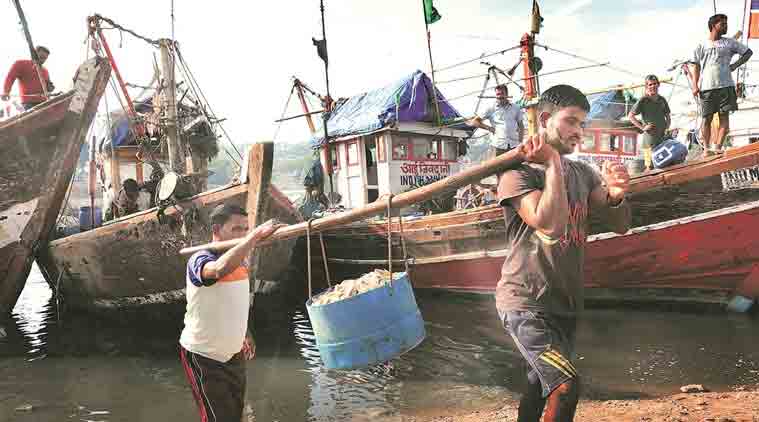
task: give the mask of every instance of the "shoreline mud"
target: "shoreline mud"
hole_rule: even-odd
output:
[[[663,397],[626,400],[600,400],[586,399],[580,401],[575,420],[586,422],[656,422],[660,421],[667,422],[759,422],[759,385],[750,387],[737,387],[736,391],[722,392],[680,393]],[[518,401],[508,400],[503,403],[483,406],[478,409],[459,410],[448,408],[437,411],[426,411],[422,414],[408,415],[401,419],[406,422],[475,422],[498,421],[516,421]]]

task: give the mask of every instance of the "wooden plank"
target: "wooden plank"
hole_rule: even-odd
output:
[[[723,155],[726,157],[730,157],[750,153],[755,153],[759,152],[759,143],[755,143],[747,145],[740,147],[732,148],[725,151]]]
[[[646,191],[660,186],[680,184],[718,175],[724,172],[752,166],[759,164],[759,144],[742,147],[743,154],[731,153],[699,160],[660,170],[655,173],[648,173],[631,178],[630,193],[636,193]]]
[[[254,144],[250,149],[248,154],[248,173],[246,210],[248,214],[248,222],[250,230],[262,223],[264,200],[264,196],[267,194],[272,174],[274,145],[270,142]]]

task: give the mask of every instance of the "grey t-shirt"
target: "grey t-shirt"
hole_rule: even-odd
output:
[[[670,114],[670,110],[667,102],[665,98],[657,94],[654,96],[645,96],[639,99],[632,107],[631,112],[636,115],[641,113],[643,122],[647,124],[651,123],[655,125],[655,130],[650,134],[645,134],[652,137],[656,140],[662,140],[666,129],[666,116]]]
[[[726,38],[722,37],[715,41],[707,40],[703,42],[695,49],[694,56],[694,62],[699,64],[701,69],[699,87],[703,91],[721,88],[735,86],[729,66],[733,55],[743,55],[748,49],[748,47],[731,38]]]
[[[545,168],[537,164],[524,164],[501,175],[500,202],[503,208],[506,227],[506,255],[501,277],[496,289],[496,300],[498,311],[502,315],[507,311],[527,310],[548,312],[566,316],[574,316],[584,308],[583,284],[584,248],[587,236],[587,223],[590,193],[602,183],[600,175],[586,163],[563,158],[562,163],[569,204],[569,222],[566,233],[559,241],[552,244],[538,236],[535,229],[526,224],[511,205],[509,199],[537,190],[544,190]]]

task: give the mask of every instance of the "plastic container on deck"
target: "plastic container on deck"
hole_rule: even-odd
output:
[[[79,212],[80,231],[83,232],[91,229],[91,222],[92,224],[91,215],[91,206],[81,206]],[[101,226],[102,222],[102,211],[100,207],[94,207],[95,223],[95,227]]]
[[[739,295],[736,295],[731,298],[727,304],[727,309],[732,312],[743,313],[747,312],[752,306],[755,302],[755,299]]]
[[[368,366],[390,360],[412,349],[422,342],[426,335],[423,319],[417,305],[409,279],[408,274],[404,272],[394,277],[392,283],[339,301],[323,305],[313,305],[311,298],[306,304],[307,309],[321,358],[325,366],[330,369],[354,369]]]

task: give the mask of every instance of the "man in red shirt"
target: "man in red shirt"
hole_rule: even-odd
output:
[[[37,46],[36,51],[39,61],[39,69],[43,82],[41,83],[33,62],[32,60],[18,60],[12,66],[5,79],[2,94],[0,97],[3,101],[7,101],[10,97],[10,91],[15,81],[19,80],[19,88],[21,101],[26,111],[27,110],[47,100],[43,95],[42,83],[44,83],[48,93],[54,89],[54,87],[50,80],[47,69],[42,66],[45,62],[49,55],[49,50],[45,47],[41,46]]]

